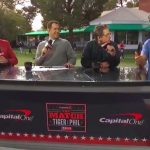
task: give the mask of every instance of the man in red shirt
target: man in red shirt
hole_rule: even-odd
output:
[[[12,66],[17,64],[18,62],[18,60],[14,52],[13,51],[13,50],[10,45],[9,41],[1,39],[0,40],[0,66]]]

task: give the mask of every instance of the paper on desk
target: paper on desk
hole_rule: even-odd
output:
[[[33,66],[32,69],[32,71],[49,71],[62,70],[67,70],[68,68],[61,66],[56,66],[50,67],[44,66],[46,67],[42,66]],[[24,66],[22,66],[19,68],[25,70]]]
[[[49,71],[56,70],[65,70],[69,68],[59,66],[53,67],[48,67],[40,66],[42,67],[39,66],[35,66],[37,67],[33,67],[32,71],[47,71],[51,70]]]

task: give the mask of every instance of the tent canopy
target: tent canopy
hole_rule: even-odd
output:
[[[135,24],[109,24],[108,26],[111,31],[115,31],[120,30],[120,31],[127,30],[125,31],[131,30],[136,31],[134,30],[138,31],[137,30],[139,31],[146,30],[146,29],[149,25]]]
[[[83,26],[85,27],[81,27],[73,30],[73,33],[77,33],[88,32],[92,32],[94,30],[95,26]],[[42,31],[37,31],[25,33],[25,35],[29,36],[42,35],[48,35],[48,31],[44,31],[46,30]],[[69,30],[65,29],[67,30],[64,29],[60,31],[60,34],[65,34],[69,33]]]
[[[137,31],[150,31],[150,25],[134,24],[108,24],[109,29],[112,31],[130,31],[128,30]],[[91,26],[86,26],[79,28],[73,30],[73,33],[77,33],[94,32],[92,31],[96,28],[95,27],[94,25],[89,25]],[[31,32],[25,33],[25,35],[30,36],[44,35],[48,35],[48,31],[34,31],[36,32]],[[66,29],[66,30],[64,29],[60,31],[60,34],[68,34],[69,32],[70,31]]]
[[[48,32],[46,31],[35,31],[31,32],[25,33],[25,35],[30,36],[31,36],[34,35],[32,36],[37,35],[48,35]]]

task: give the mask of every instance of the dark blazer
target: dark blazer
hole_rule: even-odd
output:
[[[94,40],[90,41],[89,41],[84,49],[81,59],[81,63],[83,67],[88,68],[92,68],[92,64],[94,64],[98,62],[108,61],[107,62],[109,63],[110,67],[110,68],[115,67],[120,63],[120,54],[117,46],[114,42],[110,41],[112,42],[110,44],[114,46],[116,50],[116,54],[115,56],[111,56],[105,49]]]

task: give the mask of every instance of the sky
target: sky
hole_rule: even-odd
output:
[[[40,30],[42,27],[42,22],[41,22],[43,18],[42,17],[40,13],[38,13],[34,19],[32,25],[32,29],[35,31]]]
[[[37,14],[32,23],[32,30],[35,31],[40,30],[42,27],[42,19],[43,19],[40,13],[37,13]],[[24,6],[20,5],[17,5],[16,7],[17,9],[21,9],[25,6],[29,6],[32,4],[28,1],[24,3]]]

